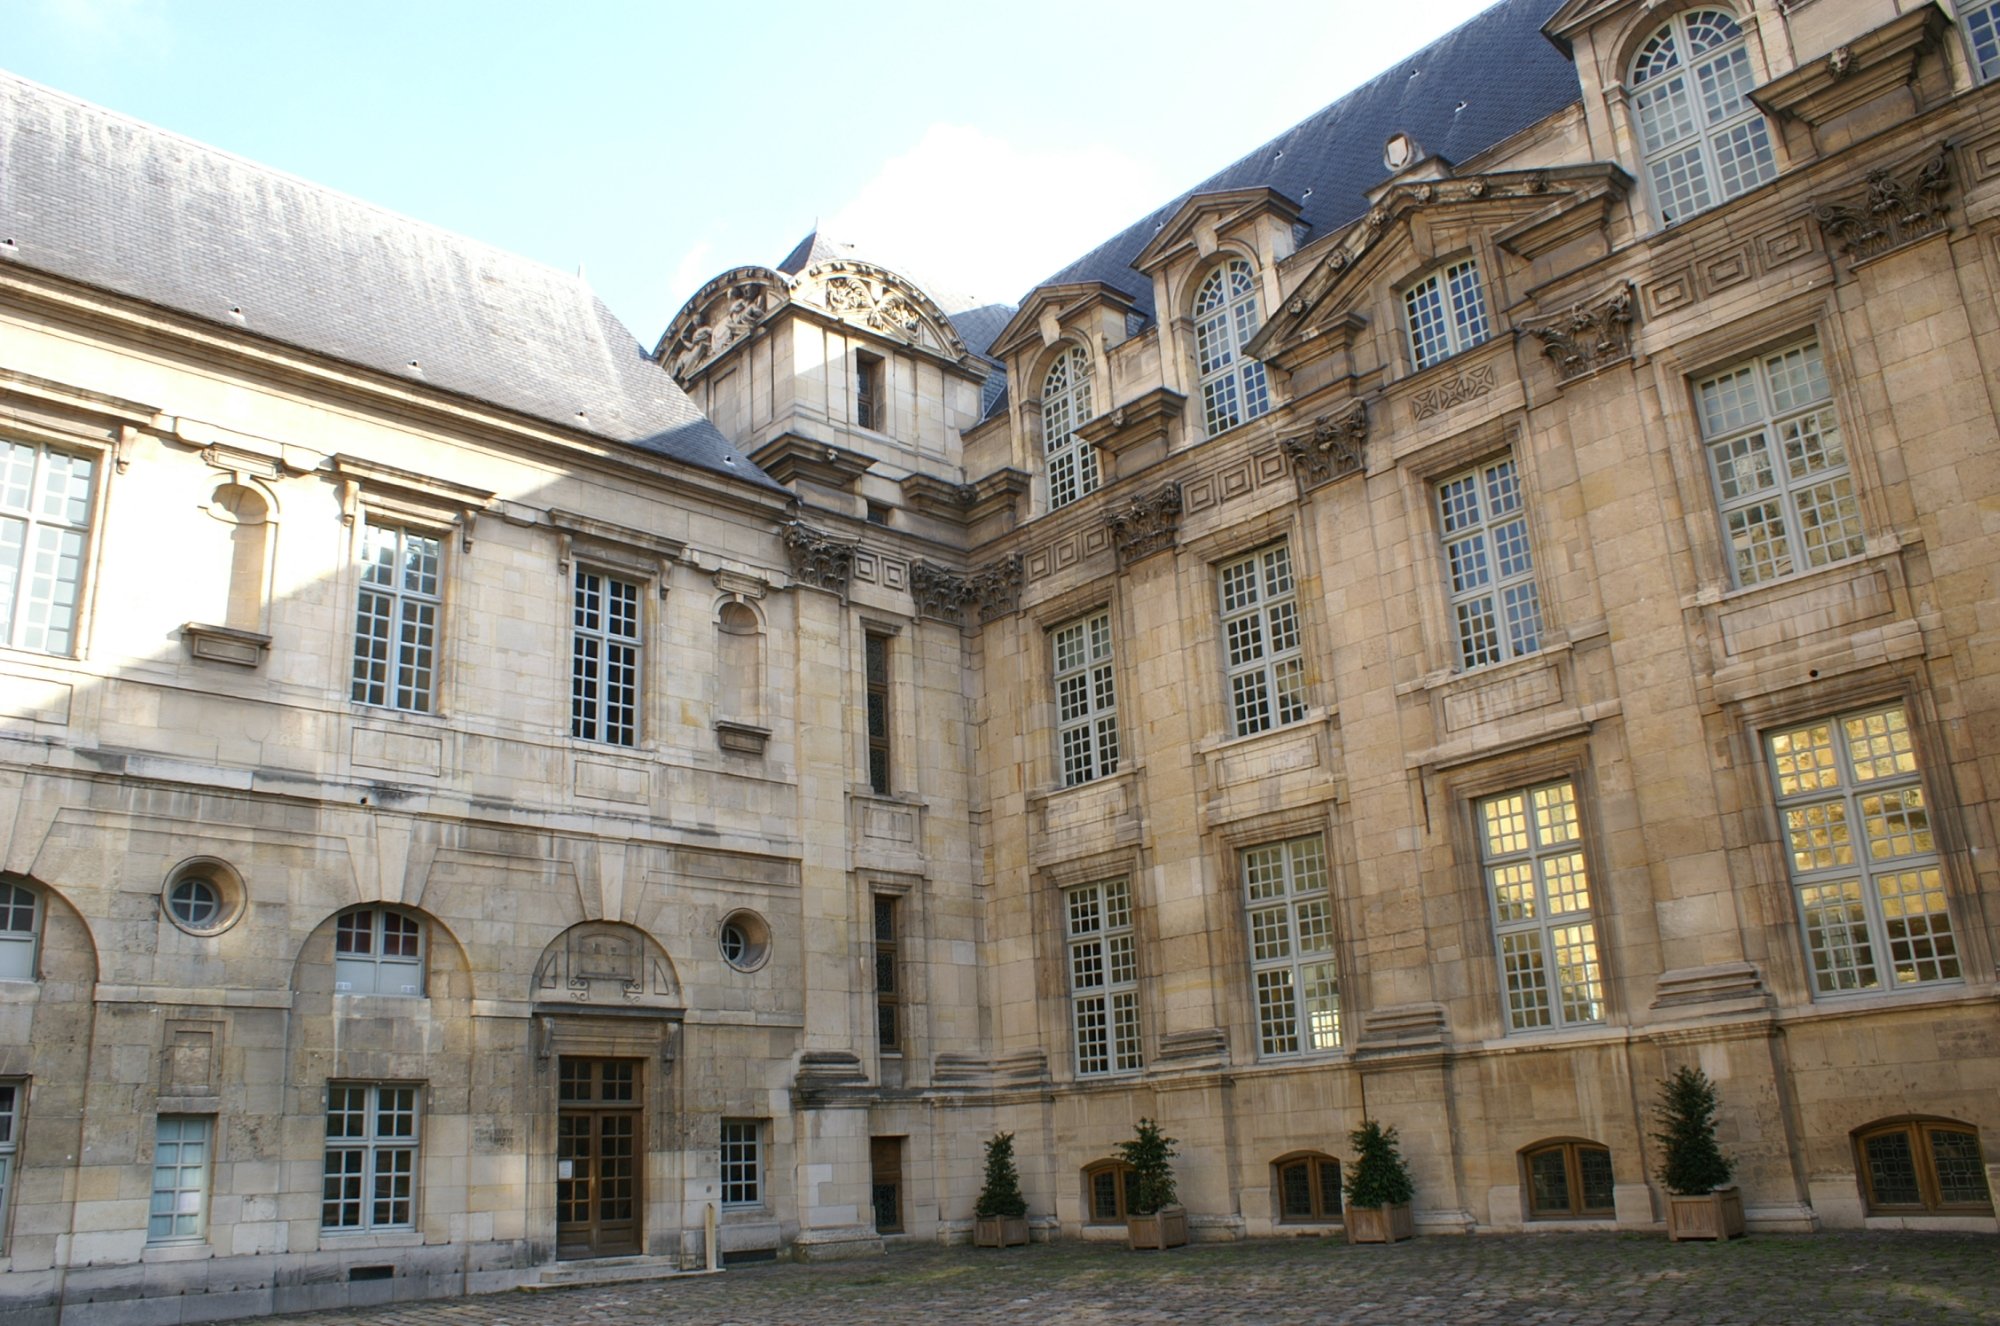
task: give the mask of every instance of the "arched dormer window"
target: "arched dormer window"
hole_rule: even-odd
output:
[[[1212,437],[1264,414],[1270,406],[1265,365],[1243,355],[1242,347],[1261,326],[1253,268],[1246,260],[1232,259],[1209,274],[1198,290],[1193,303],[1197,364],[1200,378],[1206,436]]]
[[[1742,28],[1727,10],[1694,9],[1668,20],[1643,43],[1632,61],[1628,83],[1654,208],[1667,225],[1763,184],[1776,173],[1768,125],[1748,96],[1756,81]]]
[[[1069,344],[1058,355],[1043,380],[1041,398],[1044,451],[1047,459],[1050,509],[1055,509],[1088,495],[1098,489],[1100,478],[1095,449],[1076,435],[1076,428],[1093,416],[1089,358],[1083,348]]]

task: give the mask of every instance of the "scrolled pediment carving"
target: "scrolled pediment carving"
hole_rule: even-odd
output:
[[[1184,506],[1180,484],[1168,483],[1150,494],[1134,498],[1126,507],[1112,512],[1106,519],[1121,566],[1129,565],[1154,553],[1173,547],[1177,539],[1179,522]]]
[[[1542,342],[1544,352],[1554,366],[1559,384],[1578,379],[1631,355],[1634,312],[1632,288],[1628,282],[1606,297],[1593,301],[1578,301],[1553,318],[1527,324],[1526,330]]]
[[[848,258],[818,263],[802,272],[791,289],[791,297],[798,303],[820,307],[838,319],[867,328],[871,332],[955,360],[963,360],[969,352],[944,311],[917,286],[889,270]]]
[[[1311,430],[1284,439],[1280,445],[1291,463],[1301,494],[1365,468],[1364,449],[1368,431],[1368,416],[1365,402],[1356,399],[1337,411],[1315,417]]]
[[[1881,166],[1867,173],[1865,189],[1834,202],[1814,204],[1813,216],[1829,239],[1839,243],[1851,266],[1946,229],[1953,186],[1950,146],[1942,141],[1922,158],[1899,166]]]
[[[767,268],[748,267],[731,270],[709,282],[684,304],[658,345],[654,357],[683,387],[705,366],[737,344],[749,339],[757,326],[789,299],[789,284],[784,276]]]

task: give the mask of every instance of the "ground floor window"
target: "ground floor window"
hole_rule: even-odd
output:
[[[1535,1146],[1522,1153],[1528,1180],[1529,1215],[1536,1219],[1615,1218],[1614,1179],[1609,1149],[1587,1141],[1558,1141]]]
[[[414,1227],[414,1194],[419,1136],[418,1088],[414,1086],[335,1082],[329,1084],[321,1227],[332,1233]]]
[[[1279,1217],[1282,1222],[1315,1222],[1336,1221],[1342,1218],[1340,1164],[1333,1158],[1324,1154],[1312,1153],[1281,1159],[1275,1166],[1279,1199]]]
[[[1130,1166],[1121,1161],[1105,1161],[1086,1168],[1084,1174],[1089,1224],[1122,1224],[1135,1202],[1136,1175]]]
[[[754,1120],[722,1120],[721,1125],[721,1175],[722,1205],[726,1207],[753,1207],[763,1204],[762,1153],[762,1122]]]
[[[1977,1131],[1970,1126],[1942,1120],[1904,1120],[1875,1125],[1857,1133],[1864,1193],[1870,1212],[1890,1214],[1920,1212],[1990,1214],[1993,1208]]]
[[[152,1193],[148,1226],[149,1243],[198,1241],[204,1234],[209,1185],[212,1119],[204,1116],[162,1116],[157,1120]]]

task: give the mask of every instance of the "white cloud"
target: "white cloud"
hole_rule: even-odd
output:
[[[854,245],[858,255],[904,271],[913,280],[932,283],[940,295],[963,295],[978,303],[1014,302],[1034,284],[1131,223],[1170,193],[1153,168],[1107,147],[1091,145],[1055,150],[1028,150],[970,125],[936,123],[907,151],[886,161],[852,198],[821,224],[822,235]]]

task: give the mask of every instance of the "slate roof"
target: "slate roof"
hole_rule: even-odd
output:
[[[1366,213],[1365,192],[1389,177],[1380,155],[1387,137],[1399,131],[1414,135],[1425,152],[1459,163],[1580,99],[1575,66],[1539,30],[1564,0],[1504,0],[1148,215],[1039,284],[1099,281],[1126,292],[1147,315],[1152,315],[1152,281],[1129,265],[1180,206],[1195,194],[1267,186],[1298,203],[1314,237],[1327,235]]]
[[[711,424],[581,279],[165,132],[9,74],[0,73],[0,237],[12,262],[385,373],[783,492]]]

